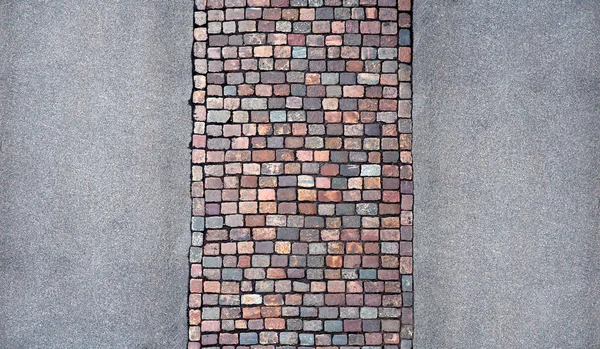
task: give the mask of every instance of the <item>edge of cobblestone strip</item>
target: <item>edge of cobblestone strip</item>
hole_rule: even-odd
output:
[[[188,304],[188,349],[200,349],[201,330],[200,325],[201,321],[202,269],[201,265],[204,223],[204,170],[203,165],[205,158],[205,147],[206,141],[205,130],[206,110],[205,105],[206,83],[206,50],[207,40],[206,27],[207,23],[206,0],[194,0],[193,29],[193,45],[191,55],[193,63],[193,88],[191,101],[193,126],[191,141],[192,154],[191,158],[190,189],[192,215],[190,223],[191,239],[191,244],[189,252],[189,280],[187,306]]]
[[[413,229],[413,194],[412,139],[412,87],[413,83],[412,72],[413,24],[412,20],[413,0],[397,0],[398,13],[408,13],[409,19],[408,28],[402,27],[400,18],[398,18],[398,59],[399,63],[398,76],[398,128],[400,157],[398,163],[400,169],[401,193],[401,221],[406,218],[410,224],[401,226],[401,243],[404,239],[410,243],[410,257],[401,257],[403,252],[399,252],[401,273],[402,301],[403,301],[401,317],[400,349],[413,349],[414,326],[413,313],[414,296],[413,273]],[[400,84],[407,84],[410,91],[407,97],[400,96]],[[408,66],[408,77],[401,77],[400,64]],[[408,30],[408,44],[402,42],[404,34],[401,30]],[[406,263],[404,272],[402,271],[404,258]],[[403,110],[407,116],[401,118]],[[405,194],[408,201],[405,206]],[[408,182],[406,186],[401,184]],[[407,238],[402,237],[406,233]],[[404,101],[401,108],[401,101]],[[402,231],[404,227],[406,231]]]

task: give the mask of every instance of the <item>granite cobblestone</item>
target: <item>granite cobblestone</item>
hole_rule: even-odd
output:
[[[192,235],[190,253],[189,336],[188,349],[315,348],[412,349],[413,318],[412,251],[412,177],[411,2],[406,0],[195,0],[194,29],[194,133],[192,137]]]

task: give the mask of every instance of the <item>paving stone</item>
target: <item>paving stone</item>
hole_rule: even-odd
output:
[[[399,32],[399,45],[402,46],[410,46],[411,43],[410,30],[406,29],[401,29]]]
[[[281,332],[279,336],[280,343],[286,345],[293,345],[298,344],[298,333],[294,332]]]
[[[203,252],[202,248],[196,247],[192,247],[190,248],[190,252],[189,259],[190,263],[197,263],[201,262],[202,258]]]
[[[247,345],[258,344],[258,334],[256,333],[240,333],[240,335],[239,340],[240,344]]]
[[[361,165],[361,176],[380,176],[381,174],[381,166],[379,165]]]
[[[338,335],[333,335],[332,340],[332,344],[335,345],[344,345],[348,344],[348,339],[347,335],[343,334],[336,334]]]
[[[357,76],[357,83],[360,84],[373,85],[377,85],[379,82],[380,76],[379,74],[371,73],[359,73]]]
[[[203,217],[192,217],[192,222],[191,229],[194,231],[203,231],[205,227],[205,218]]]
[[[219,228],[223,227],[224,221],[223,217],[207,217],[205,221],[206,228]]]
[[[335,320],[337,321],[325,321],[324,326],[324,330],[327,332],[343,332],[343,321]]]
[[[211,110],[207,112],[207,122],[220,123],[225,123],[229,120],[231,116],[231,112],[230,111],[222,110]]]
[[[225,280],[235,280],[239,281],[242,280],[242,276],[243,272],[242,269],[229,269],[227,268],[222,270],[222,279]]]
[[[315,341],[314,340],[314,334],[302,333],[299,334],[300,345],[309,346],[310,346],[314,345]]]

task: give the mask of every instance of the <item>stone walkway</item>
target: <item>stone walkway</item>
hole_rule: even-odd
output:
[[[212,0],[206,3],[196,0],[193,54],[195,58],[192,187],[193,204],[188,349],[209,348],[411,348],[413,327],[412,259],[411,52],[411,3],[404,0]]]

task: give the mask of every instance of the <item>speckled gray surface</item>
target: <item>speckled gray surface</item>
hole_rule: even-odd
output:
[[[143,348],[147,349],[184,348],[186,343],[187,251],[189,243],[189,145],[191,126],[189,99],[192,86],[190,57],[193,2],[189,0],[151,1],[93,1],[89,0],[0,1],[0,348]]]
[[[600,239],[599,228],[600,198],[600,108],[599,104],[600,66],[600,3],[595,0],[567,1],[526,0],[476,1],[417,1],[414,10],[414,60],[415,264],[415,349],[446,348],[600,348]]]

